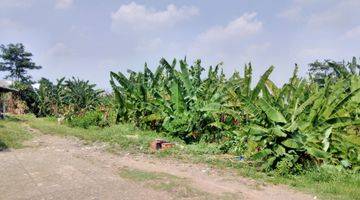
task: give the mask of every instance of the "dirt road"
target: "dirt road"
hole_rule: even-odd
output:
[[[117,155],[106,152],[104,145],[85,145],[80,141],[74,138],[65,138],[37,133],[31,141],[26,142],[26,147],[22,149],[0,152],[0,199],[95,199],[260,199],[274,199],[278,200],[285,199],[313,199],[313,196],[294,191],[284,186],[277,186],[260,183],[256,181],[236,176],[230,172],[212,169],[205,165],[184,163],[178,161],[166,159],[159,159],[149,155],[132,155],[125,153]]]

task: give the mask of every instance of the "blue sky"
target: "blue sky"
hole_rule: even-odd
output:
[[[360,0],[301,0],[277,1],[243,0],[234,1],[230,0],[218,1],[203,0],[191,1],[148,0],[143,1],[101,0],[0,0],[0,44],[4,44],[22,42],[34,55],[34,61],[44,68],[33,73],[34,78],[47,77],[53,80],[62,76],[75,76],[93,81],[103,88],[108,88],[109,71],[142,70],[145,61],[152,68],[156,67],[161,57],[169,59],[186,57],[190,62],[200,57],[205,65],[214,65],[222,61],[224,62],[224,70],[228,75],[235,70],[242,71],[244,64],[251,61],[253,64],[255,76],[259,76],[271,65],[275,65],[275,70],[271,77],[276,83],[281,84],[288,80],[296,62],[301,66],[301,73],[305,76],[307,64],[317,59],[347,60],[354,56],[360,57]]]

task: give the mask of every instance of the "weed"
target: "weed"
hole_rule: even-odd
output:
[[[38,129],[44,133],[54,134],[66,136],[75,136],[91,143],[97,141],[108,143],[112,152],[117,153],[123,151],[134,153],[154,153],[149,150],[149,142],[157,138],[163,138],[177,144],[174,148],[156,153],[155,156],[162,157],[169,157],[182,160],[181,162],[204,163],[217,168],[235,171],[239,175],[262,180],[276,184],[286,184],[298,189],[316,194],[316,196],[326,199],[359,199],[360,195],[360,174],[355,172],[349,172],[328,166],[318,167],[294,174],[286,173],[289,168],[285,166],[281,173],[276,173],[273,171],[268,173],[260,172],[246,162],[235,161],[218,153],[216,144],[206,145],[196,143],[188,145],[184,144],[181,140],[175,138],[167,137],[159,133],[151,131],[143,131],[128,124],[122,124],[101,129],[101,128],[90,127],[89,129],[76,128],[68,127],[64,125],[58,125],[54,119],[42,118],[36,118],[29,116],[22,116],[21,119],[26,119],[31,127]],[[162,185],[158,187],[169,187],[171,186]],[[297,165],[295,169],[300,168]]]
[[[18,118],[10,116],[3,120],[0,120],[0,150],[3,150],[9,148],[19,148],[23,147],[22,142],[26,140],[31,139],[32,135],[21,126],[19,126],[21,120]]]

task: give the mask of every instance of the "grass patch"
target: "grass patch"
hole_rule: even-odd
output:
[[[148,172],[135,169],[123,168],[120,171],[119,175],[123,178],[135,181],[141,182],[153,180],[158,180],[162,178],[166,177],[169,175],[167,174],[162,173]],[[170,176],[170,175],[168,176],[174,178]]]
[[[329,167],[316,168],[310,171],[306,171],[299,175],[292,175],[282,176],[271,173],[267,173],[259,172],[255,167],[249,167],[248,163],[235,161],[232,156],[222,154],[219,145],[214,144],[200,143],[186,145],[179,139],[166,136],[162,134],[151,131],[143,131],[128,124],[117,125],[105,128],[91,127],[87,129],[77,128],[72,128],[65,125],[58,125],[55,119],[47,118],[37,118],[30,116],[23,116],[22,119],[26,119],[28,124],[32,127],[38,129],[44,133],[61,135],[66,136],[75,136],[88,142],[94,142],[98,141],[110,144],[110,150],[116,152],[124,150],[131,153],[153,153],[149,148],[149,143],[157,138],[162,138],[172,142],[177,143],[175,147],[165,151],[157,152],[155,155],[159,157],[167,157],[179,159],[184,162],[199,163],[205,163],[217,168],[233,170],[240,175],[277,184],[285,184],[297,189],[314,194],[315,197],[326,199],[360,199],[360,174],[342,171]],[[159,188],[171,188],[171,185],[160,185]],[[146,173],[138,175],[146,177]],[[358,138],[353,142],[358,142]]]
[[[132,153],[148,153],[150,152],[148,147],[150,142],[158,138],[163,138],[170,141],[175,141],[182,144],[182,141],[162,135],[152,131],[143,131],[136,128],[130,125],[126,124],[115,125],[110,127],[103,128],[95,127],[90,127],[86,129],[75,127],[71,127],[64,125],[58,125],[55,118],[37,118],[27,115],[23,117],[32,128],[38,129],[44,133],[49,134],[54,134],[64,136],[74,136],[79,138],[89,143],[94,142],[104,142],[110,144],[111,150],[115,151],[121,148],[121,150],[125,150]]]
[[[305,191],[309,191],[325,199],[360,199],[360,174],[354,172],[340,171],[332,166],[324,166],[308,171],[307,171],[302,174],[297,176],[279,177],[275,177],[271,182],[277,183],[281,183],[290,185],[294,187]]]
[[[186,179],[177,177],[170,174],[165,173],[151,172],[144,171],[136,169],[122,168],[119,173],[121,177],[132,181],[141,182],[143,186],[150,188],[155,190],[164,191],[177,198],[197,198],[201,197],[202,198],[207,199],[212,196],[207,193],[194,188],[190,186]]]
[[[18,118],[11,116],[7,116],[5,120],[0,120],[0,151],[9,148],[19,148],[23,147],[22,142],[24,141],[32,138],[32,135],[21,126],[21,120]]]

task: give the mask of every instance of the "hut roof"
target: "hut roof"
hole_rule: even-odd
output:
[[[0,93],[13,92],[17,92],[17,90],[11,88],[0,86]]]
[[[14,89],[9,87],[11,84],[11,82],[4,80],[0,80],[0,91],[1,93],[12,92],[16,92],[18,91]]]

